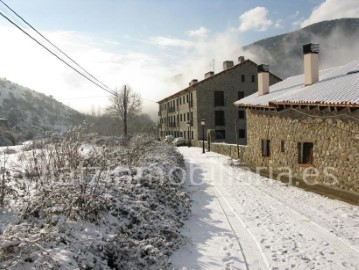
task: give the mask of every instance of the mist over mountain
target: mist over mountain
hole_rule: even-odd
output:
[[[303,62],[302,45],[312,42],[320,44],[320,52],[319,56],[321,69],[345,64],[359,57],[359,18],[350,18],[346,19],[340,19],[320,22],[306,27],[296,31],[260,40],[243,48],[249,54],[254,56],[254,62],[269,64],[272,72],[282,78],[303,73]]]
[[[88,124],[86,127],[88,132],[102,135],[121,136],[123,123],[116,117],[110,114],[106,110],[102,112],[87,114],[83,114],[67,106],[56,100],[52,96],[48,96],[17,84],[5,79],[0,79],[0,146],[17,144],[23,141],[44,137],[49,133],[55,132],[60,133],[67,131],[70,127],[82,124],[85,120]],[[128,131],[130,135],[139,134],[147,134],[153,136],[155,123],[146,113],[130,116],[128,124]],[[3,123],[3,118],[7,120],[7,128]]]
[[[70,126],[77,123],[83,119],[83,117],[80,113],[56,100],[51,95],[50,97],[17,84],[5,79],[0,79],[0,118],[4,118],[8,120],[8,128],[15,133],[19,140],[25,140],[43,136],[46,131],[55,131],[62,132]]]

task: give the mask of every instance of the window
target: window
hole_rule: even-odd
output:
[[[238,132],[238,137],[244,139],[242,138],[246,138],[246,130],[244,129],[239,129]]]
[[[243,97],[244,99],[244,95],[245,96],[243,91],[239,91],[238,94],[238,100],[242,99]]]
[[[187,93],[186,98],[187,104],[189,101],[189,95]]]
[[[183,121],[182,114],[180,114],[180,121],[182,122]]]
[[[263,140],[261,141],[262,155],[264,157],[269,157],[270,155],[270,140]]]
[[[183,116],[184,120],[182,121],[186,121],[186,114],[184,112]]]
[[[298,143],[298,160],[299,164],[313,164],[313,143],[303,142],[305,143]]]
[[[191,138],[194,139],[194,133],[195,132],[191,131]]]
[[[193,93],[190,93],[190,97],[189,106],[192,107],[193,107]]]
[[[214,94],[214,106],[224,106],[224,91],[215,91]]]
[[[193,112],[190,113],[190,118],[191,126],[193,126]]]
[[[255,75],[252,75],[251,78],[253,84],[255,81]]]
[[[285,141],[282,140],[281,143],[281,147],[280,145],[281,151],[283,154],[285,151]]]
[[[215,139],[218,140],[224,140],[225,138],[225,130],[216,130],[215,133]]]
[[[245,75],[243,73],[241,76],[241,81],[244,82],[245,82]]]
[[[245,111],[243,110],[239,110],[238,113],[238,119],[245,119]]]
[[[187,114],[187,121],[188,121],[192,120],[190,118],[189,111]]]
[[[215,111],[215,126],[224,126],[225,124],[225,118],[224,111]]]

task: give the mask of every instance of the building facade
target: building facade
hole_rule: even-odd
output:
[[[175,137],[183,137],[187,140],[199,140],[203,139],[201,121],[205,119],[204,138],[207,139],[206,132],[211,129],[215,131],[215,140],[229,143],[233,143],[246,144],[247,140],[246,121],[245,109],[239,109],[232,104],[237,100],[247,96],[257,91],[257,65],[250,60],[246,60],[242,57],[239,57],[238,64],[234,65],[233,61],[225,61],[223,64],[223,70],[219,73],[215,74],[211,72],[206,73],[202,81],[192,80],[188,87],[174,94],[159,101],[159,134],[162,139],[167,135],[172,135]],[[281,79],[270,73],[270,84],[278,83]]]
[[[239,108],[246,109],[248,144],[243,154],[243,160],[253,167],[262,167],[272,171],[277,174],[281,174],[304,180],[308,184],[321,184],[359,193],[359,59],[344,66],[318,71],[318,48],[313,44],[309,44],[303,48],[305,60],[304,74],[292,77],[268,88],[269,92],[257,93],[240,100],[235,103]]]

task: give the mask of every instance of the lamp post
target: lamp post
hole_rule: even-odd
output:
[[[202,132],[202,151],[203,149],[202,153],[205,154],[205,150],[204,137],[205,136],[204,133],[205,119],[203,119],[201,120]]]
[[[188,143],[188,147],[192,146],[191,145],[190,129],[190,123],[191,125],[190,121],[187,122],[188,132],[188,138],[189,142]]]

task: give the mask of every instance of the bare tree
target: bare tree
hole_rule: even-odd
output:
[[[113,96],[109,99],[111,100],[111,104],[108,109],[113,116],[119,117],[123,124],[123,128],[124,136],[127,136],[128,132],[128,120],[132,117],[136,115],[141,112],[142,104],[142,100],[140,94],[136,93],[128,86],[124,85],[121,89],[116,89]]]

